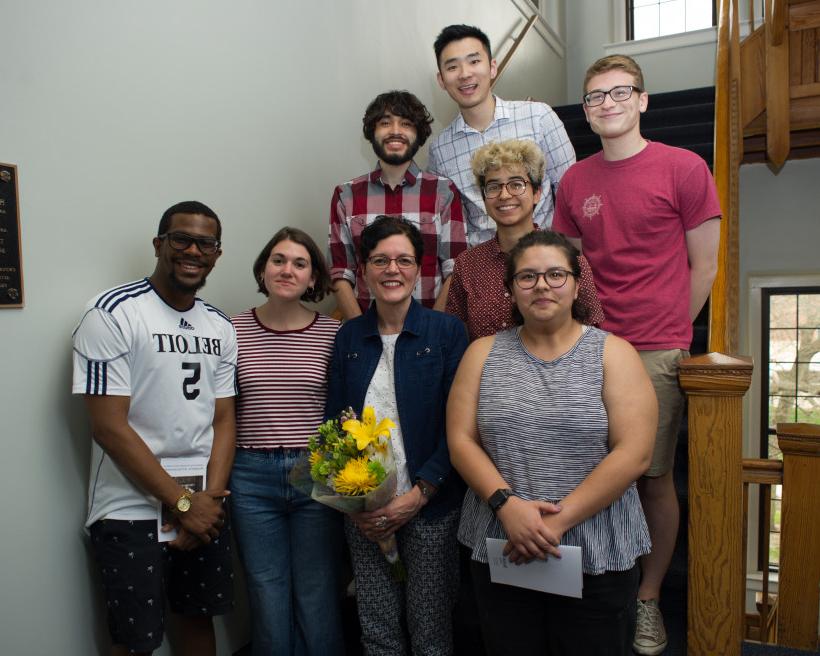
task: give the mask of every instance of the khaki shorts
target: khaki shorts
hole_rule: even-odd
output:
[[[689,357],[689,352],[681,349],[638,351],[654,387],[658,402],[659,418],[655,445],[651,464],[644,477],[660,477],[671,471],[674,464],[674,458],[680,424],[684,408],[685,397],[678,381],[678,363],[681,359]]]

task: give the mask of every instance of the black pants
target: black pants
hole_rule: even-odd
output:
[[[597,656],[631,656],[636,618],[636,602],[639,579],[639,566],[623,572],[607,572],[598,576],[583,575],[583,599],[578,599],[490,582],[489,565],[471,561],[473,580],[482,632],[487,653],[491,656],[513,655],[518,656],[557,656],[572,655]]]

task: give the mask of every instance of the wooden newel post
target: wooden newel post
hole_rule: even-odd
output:
[[[688,570],[688,654],[693,655],[740,655],[744,614],[742,484],[742,398],[750,385],[752,373],[752,358],[735,358],[717,352],[681,360],[679,372],[680,383],[688,398],[689,481]]]
[[[783,493],[781,523],[781,548],[778,605],[778,644],[788,647],[812,650],[818,647],[818,625],[820,568],[820,425],[799,424],[778,424],[777,429],[779,447],[783,453]]]

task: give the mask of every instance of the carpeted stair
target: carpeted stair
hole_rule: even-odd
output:
[[[648,109],[641,117],[641,133],[647,139],[691,150],[702,156],[711,168],[713,155],[714,107],[714,86],[650,95]],[[553,108],[563,122],[576,152],[576,158],[580,160],[600,150],[600,140],[588,126],[580,100],[574,104]]]

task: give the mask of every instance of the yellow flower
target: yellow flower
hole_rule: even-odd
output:
[[[322,459],[322,454],[318,450],[316,451],[310,452],[308,460],[311,467]]]
[[[344,422],[341,428],[355,437],[358,451],[363,451],[370,443],[374,442],[378,443],[377,438],[381,436],[389,436],[391,428],[397,427],[389,418],[382,419],[376,426],[376,419],[373,407],[368,406],[364,408],[361,421],[353,419]]]
[[[350,459],[345,466],[334,478],[334,488],[337,493],[348,496],[356,496],[363,495],[374,489],[377,485],[376,477],[368,470],[368,457],[362,457],[357,459]]]

